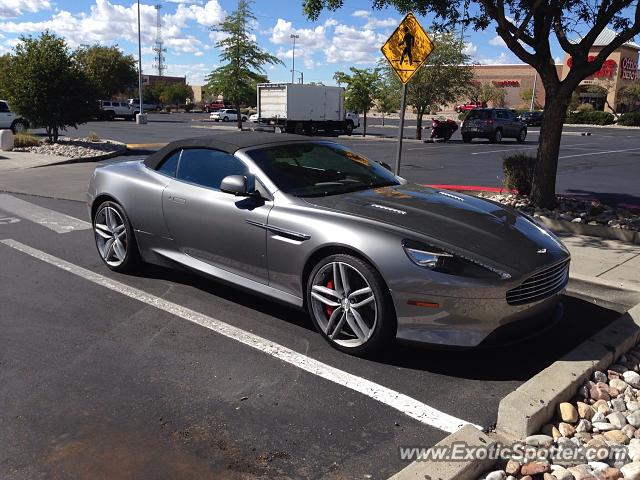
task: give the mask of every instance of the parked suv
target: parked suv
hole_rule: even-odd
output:
[[[541,126],[543,117],[543,112],[537,111],[532,111],[530,112],[525,112],[521,114],[518,118],[528,126]]]
[[[163,105],[159,103],[149,103],[143,102],[143,109],[145,112],[154,111],[162,111]],[[138,98],[128,98],[128,103],[133,110],[138,113],[140,103]]]
[[[29,125],[27,120],[20,117],[18,115],[11,111],[7,101],[0,100],[0,129],[11,129],[14,134],[23,132],[28,129]]]
[[[116,117],[133,120],[138,112],[139,113],[138,108],[133,108],[127,101],[122,101],[102,100],[100,102],[100,106],[98,114],[98,119],[114,120]]]
[[[471,110],[466,116],[462,124],[461,131],[463,140],[466,144],[474,138],[487,138],[493,143],[499,143],[504,138],[514,138],[521,143],[525,141],[527,133],[527,128],[526,124],[516,118],[515,113],[507,109],[484,108]]]

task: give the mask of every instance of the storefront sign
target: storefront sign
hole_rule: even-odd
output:
[[[638,77],[638,65],[637,61],[629,57],[627,57],[622,59],[621,66],[621,78],[628,80],[636,80]]]
[[[492,81],[493,85],[499,87],[520,87],[520,82],[516,80],[504,80],[498,81],[494,80],[495,81]]]
[[[611,59],[607,59],[603,64],[600,70],[594,73],[592,77],[601,78],[610,78],[614,75],[617,65],[615,61]],[[567,61],[567,65],[572,69],[573,62],[572,57],[569,57]],[[593,62],[596,57],[592,55],[588,57],[588,62]]]

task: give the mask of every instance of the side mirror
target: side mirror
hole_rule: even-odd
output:
[[[220,185],[220,190],[227,193],[231,193],[237,196],[253,196],[256,194],[255,185],[255,176],[252,174],[248,174],[244,175],[230,175],[224,178],[223,179]]]

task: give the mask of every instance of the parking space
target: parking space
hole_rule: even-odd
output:
[[[97,256],[83,202],[13,194],[0,203],[0,222],[1,329],[0,402],[5,407],[0,418],[0,463],[16,478],[87,475],[92,478],[113,478],[125,472],[132,478],[326,478],[385,478],[406,465],[397,457],[398,446],[432,446],[463,421],[487,428],[494,424],[500,399],[615,317],[615,313],[569,297],[565,302],[565,320],[544,335],[509,347],[475,350],[439,350],[403,342],[373,360],[349,356],[330,348],[314,330],[305,313],[188,272],[147,266],[136,276],[119,275],[106,269]]]

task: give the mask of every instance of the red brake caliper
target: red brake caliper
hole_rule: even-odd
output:
[[[330,317],[332,314],[334,310],[334,307],[328,306],[326,307],[327,315]],[[330,279],[327,283],[327,288],[332,289],[333,289],[333,281],[331,280]]]

